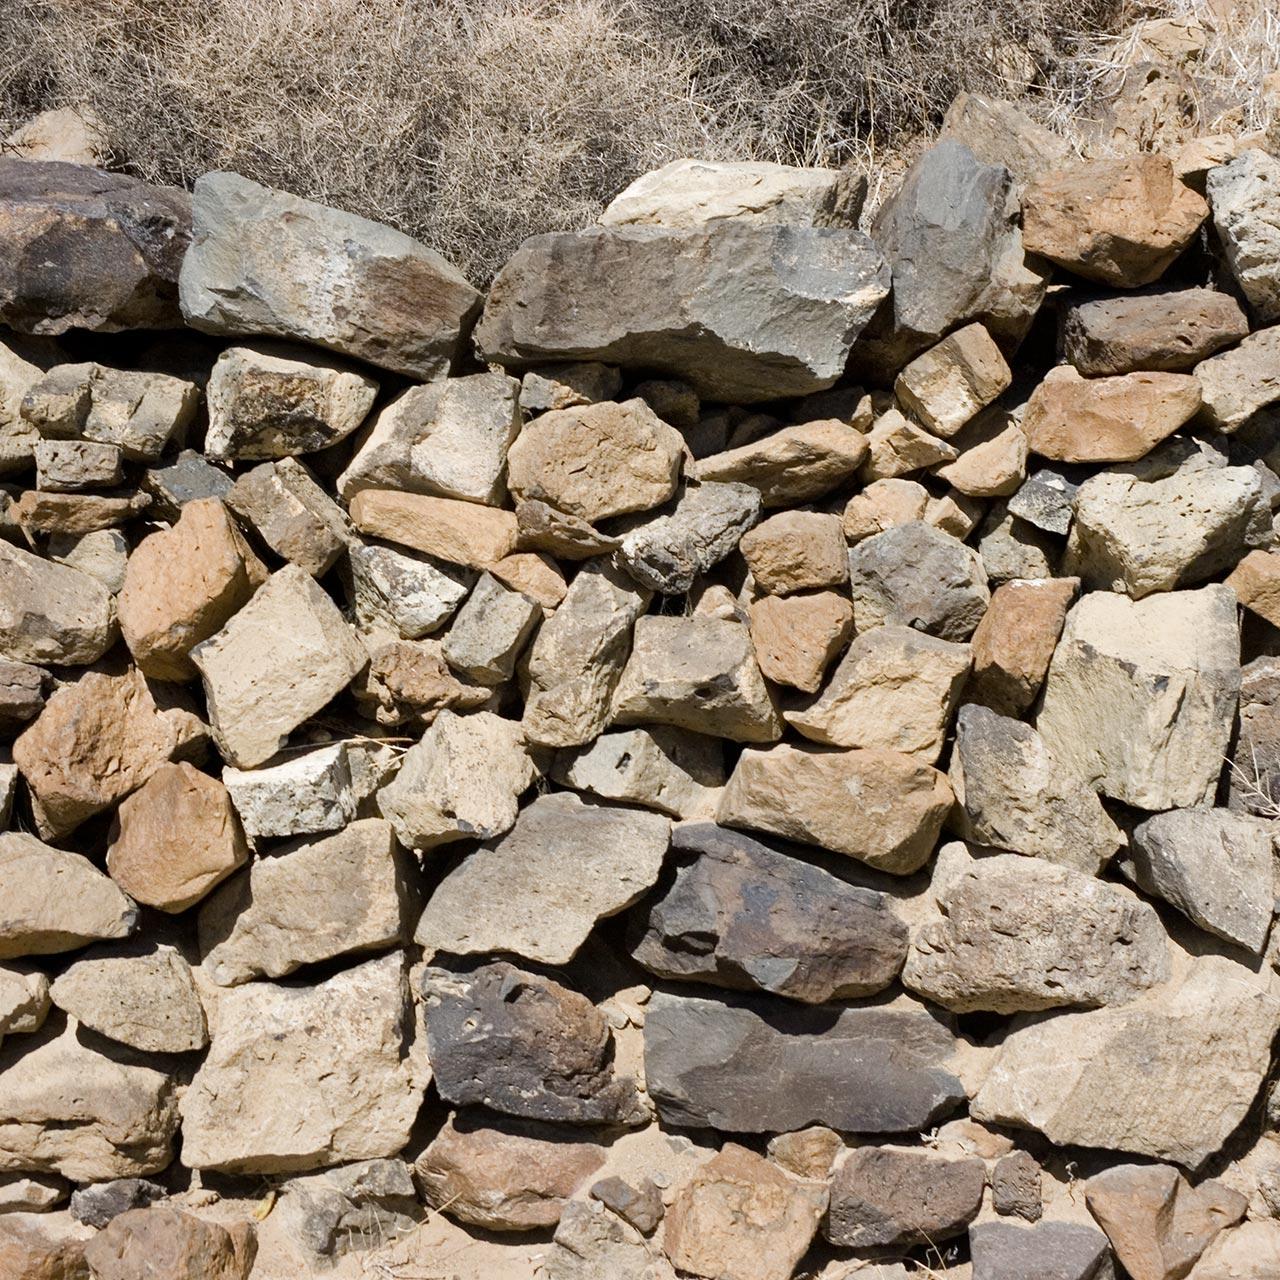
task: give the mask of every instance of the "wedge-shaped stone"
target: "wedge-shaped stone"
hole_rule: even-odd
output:
[[[1023,184],[1045,171],[1059,168],[1071,158],[1073,151],[1067,139],[1042,126],[1010,101],[963,91],[955,96],[947,110],[942,123],[942,138],[964,143],[983,164],[1003,166],[1010,171],[1016,183]]]
[[[510,832],[467,855],[433,891],[414,936],[429,956],[439,952],[458,954],[508,953],[548,964],[566,964],[572,959],[599,919],[617,914],[637,901],[656,883],[669,845],[671,824],[664,815],[588,804],[571,793],[541,795],[523,809]]]
[[[459,608],[473,585],[476,576],[469,570],[419,554],[374,544],[351,546],[349,553],[352,597],[357,621],[363,629],[373,632],[388,630],[401,638],[415,640],[438,630]]]
[[[1280,181],[1280,161],[1260,147],[1248,147],[1229,163],[1211,168],[1206,177],[1206,190],[1212,207],[1214,224],[1229,267],[1257,318],[1265,322],[1280,319],[1280,235],[1276,227],[1274,208],[1276,186]]]
[[[620,544],[619,538],[601,533],[583,519],[559,511],[542,501],[527,501],[516,504],[518,545],[521,551],[535,550],[549,554],[561,560],[580,561],[616,550]]]
[[[855,611],[847,598],[831,591],[784,596],[767,596],[750,604],[748,613],[752,646],[761,671],[768,680],[813,694],[817,692],[832,661],[844,647],[853,631]]]
[[[982,1122],[1037,1129],[1055,1144],[1099,1147],[1149,1156],[1195,1169],[1218,1150],[1252,1105],[1268,1069],[1271,1042],[1280,1024],[1280,999],[1265,990],[1248,970],[1221,956],[1197,958],[1179,981],[1154,989],[1129,1004],[1057,1016],[1015,1027],[1004,1039],[991,1070],[971,1104],[971,1115]]]
[[[959,455],[957,449],[903,414],[896,406],[891,406],[877,416],[866,438],[867,454],[859,469],[859,478],[867,486],[886,479],[895,479],[929,468],[955,461]]]
[[[1208,358],[1195,367],[1194,374],[1200,384],[1203,403],[1201,416],[1206,423],[1224,433],[1234,433],[1256,415],[1280,401],[1280,376],[1277,372],[1277,362],[1280,358],[1280,324],[1251,334],[1238,345]]]
[[[449,665],[468,679],[485,686],[499,686],[512,678],[516,663],[543,616],[542,608],[533,598],[504,586],[492,573],[484,573],[454,619],[444,640],[442,652]]]
[[[315,481],[307,469],[291,457],[274,462],[266,462],[242,475],[225,495],[225,504],[256,530],[266,544],[279,555],[317,577],[328,571],[347,548],[356,541],[354,530],[345,513]]]
[[[54,563],[0,540],[0,656],[11,661],[37,664],[84,665],[97,661],[113,644],[118,634],[114,599],[102,584],[77,569]]]
[[[873,994],[889,985],[898,974],[905,955],[907,933],[887,895],[844,882],[825,870],[732,831],[709,824],[683,824],[674,829],[673,844],[679,863],[674,881],[635,913],[633,955],[645,968],[663,978],[698,981],[735,990],[759,990],[812,1004]],[[763,914],[757,905],[765,900],[770,908]]]
[[[25,964],[9,966],[0,965],[0,1042],[6,1034],[28,1034],[41,1029],[50,1009],[49,989],[50,983],[46,975]],[[0,1194],[0,1203],[6,1199]]]
[[[182,316],[190,327],[216,334],[258,334],[313,343],[409,376],[430,379],[447,373],[479,304],[479,295],[453,266],[433,251],[393,228],[256,184],[232,172],[213,172],[198,178],[193,198],[193,236],[179,279]]]
[[[249,1221],[232,1222],[225,1226],[187,1212],[170,1203],[124,1212],[85,1245],[85,1257],[96,1280],[125,1280],[148,1271],[177,1280],[193,1280],[200,1274],[215,1280],[248,1280],[257,1252],[256,1227]]]
[[[187,1167],[235,1172],[289,1172],[393,1155],[406,1145],[429,1078],[424,1062],[411,1046],[413,1016],[402,952],[349,968],[314,986],[281,986],[263,981],[220,992],[210,1011],[211,1048],[181,1101],[183,1137],[182,1160]]]
[[[1028,451],[1027,439],[1021,424],[1022,405],[1011,410],[999,402],[974,416],[952,439],[959,456],[935,469],[933,474],[967,497],[974,498],[1007,497],[1016,492],[1025,479]]]
[[[484,358],[515,369],[548,360],[597,360],[685,379],[704,398],[740,404],[805,394],[831,386],[843,372],[852,342],[889,291],[889,271],[874,244],[857,230],[726,224],[683,230],[648,227],[597,228],[535,237],[520,247],[494,281],[475,340]]]
[[[1005,854],[975,859],[957,842],[942,849],[933,873],[932,894],[937,908],[915,931],[903,974],[904,985],[922,997],[957,1012],[988,1011],[1010,1013],[1072,1005],[1093,1006],[1123,1003],[1170,976],[1169,953],[1164,931],[1153,908],[1126,889],[1063,865]]]
[[[1070,612],[1047,677],[1037,726],[1051,755],[1071,774],[1108,796],[1139,808],[1157,811],[1212,801],[1234,720],[1240,685],[1239,642],[1234,591],[1216,584],[1198,590],[1162,593],[1137,602],[1105,592],[1087,594]]]
[[[305,571],[293,564],[278,570],[221,631],[199,645],[190,654],[203,679],[213,734],[226,760],[239,767],[251,767],[273,757],[296,727],[320,710],[349,684],[367,662],[367,655],[329,596]]]
[[[955,331],[907,365],[895,380],[894,389],[899,402],[930,431],[943,438],[951,438],[981,410],[994,401],[1010,384],[1012,375],[999,349],[981,324],[969,324]]]
[[[517,547],[517,525],[514,513],[469,502],[382,489],[364,489],[357,492],[350,505],[350,518],[363,533],[406,546],[455,565],[483,569],[511,554]]]
[[[355,787],[346,743],[340,742],[298,754],[287,755],[278,762],[255,770],[240,770],[228,765],[221,777],[246,834],[252,839],[287,837],[340,830],[355,817],[360,798]]]
[[[964,1087],[950,1069],[958,1041],[933,1015],[915,1003],[887,1008],[811,1008],[759,997],[736,996],[717,1000],[656,992],[648,1005],[644,1027],[646,1084],[664,1123],[679,1127],[714,1128],[733,1133],[780,1133],[820,1123],[840,1131],[869,1134],[920,1131],[952,1111],[965,1097]]]

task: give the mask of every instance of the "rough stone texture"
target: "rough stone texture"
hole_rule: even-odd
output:
[[[888,749],[910,755],[932,765],[940,754],[952,712],[970,667],[970,646],[923,635],[909,627],[888,625],[865,631],[855,638],[817,700],[804,711],[785,712],[786,721],[806,739],[830,745]]]
[[[990,599],[986,576],[978,555],[959,540],[920,521],[912,521],[858,542],[849,555],[851,587],[857,624],[861,631],[885,624],[902,624],[949,641],[966,641],[981,620]]]
[[[1126,889],[1065,866],[1006,853],[974,860],[960,844],[951,844],[940,853],[930,888],[937,908],[914,933],[903,976],[904,986],[921,996],[956,1012],[991,1011],[1008,1014],[1071,1005],[1093,1006],[1123,1003],[1169,977],[1170,965],[1165,933],[1153,908]]]
[[[314,986],[280,986],[262,981],[220,992],[210,1011],[211,1048],[181,1101],[184,1164],[190,1168],[262,1173],[295,1171],[393,1155],[406,1145],[429,1075],[411,1047],[412,1017],[403,954],[392,954],[345,970]]]
[[[1236,300],[1229,294],[1202,288],[1179,289],[1091,299],[1069,303],[1060,314],[1060,347],[1066,359],[1085,377],[1120,375],[1140,370],[1186,372],[1221,348],[1233,345],[1248,334],[1248,321]]]
[[[607,1275],[612,1280],[675,1280],[676,1274],[662,1254],[631,1226],[599,1205],[581,1201],[571,1201],[565,1207],[555,1234],[553,1246],[545,1256],[546,1280],[594,1280]]]
[[[129,1280],[147,1272],[161,1280],[248,1280],[257,1252],[255,1228],[251,1223],[239,1222],[226,1227],[167,1204],[128,1211],[117,1217],[85,1245],[85,1257],[96,1280]]]
[[[1087,279],[1120,288],[1130,288],[1154,282],[1190,242],[1209,211],[1204,199],[1177,179],[1169,160],[1160,154],[1143,154],[1117,159],[1094,159],[1044,174],[1032,182],[1023,196],[1023,235],[1026,248]]]
[[[98,581],[113,594],[117,594],[123,589],[129,552],[129,542],[119,530],[110,529],[93,531],[80,535],[53,534],[50,538],[46,549],[51,560],[77,569]]]
[[[240,770],[230,766],[224,768],[221,778],[245,832],[251,839],[287,837],[340,830],[356,816],[359,798],[354,787],[346,742],[341,742],[283,758],[279,763],[252,770]]]
[[[179,279],[183,319],[193,328],[216,334],[258,334],[313,343],[397,372],[427,380],[447,373],[479,304],[479,295],[447,260],[391,227],[261,186],[231,172],[214,172],[197,178],[193,199],[193,236]]]
[[[1080,463],[1111,463],[1137,460],[1196,415],[1201,406],[1201,383],[1189,373],[1137,372],[1112,377],[1084,379],[1071,365],[1059,365],[1050,370],[1031,396],[1022,421],[1031,451],[1054,461]]]
[[[1273,625],[1280,625],[1280,553],[1257,550],[1251,552],[1240,560],[1226,580],[1226,584],[1234,590],[1241,605]]]
[[[900,403],[931,432],[944,438],[954,437],[965,424],[1000,395],[1010,384],[1012,375],[999,349],[981,324],[971,324],[955,331],[906,366],[895,380],[895,393]]]
[[[684,379],[704,398],[740,404],[804,394],[831,386],[843,371],[852,343],[888,292],[889,271],[871,240],[853,229],[727,224],[685,230],[650,227],[598,228],[533,237],[518,249],[495,279],[475,338],[483,358],[517,369],[544,360],[598,360]]]
[[[777,1133],[822,1123],[840,1131],[869,1134],[917,1131],[928,1127],[963,1101],[965,1089],[947,1067],[957,1042],[923,1007],[816,1008],[740,996],[714,1000],[658,992],[650,1000],[645,1021],[645,1069],[648,1089],[664,1122],[674,1126],[713,1127],[732,1133]]]
[[[34,1035],[9,1039],[0,1051],[0,1171],[55,1173],[78,1183],[151,1174],[167,1167],[174,1156],[171,1143],[178,1126],[175,1082],[163,1066],[122,1046],[112,1045],[58,1018]]]
[[[494,686],[506,683],[514,673],[516,662],[543,616],[541,606],[532,598],[505,586],[489,573],[484,573],[454,619],[443,644],[443,655],[452,668],[481,685]]]
[[[845,883],[824,870],[734,832],[709,824],[684,824],[676,828],[673,843],[679,866],[671,885],[635,912],[633,957],[661,978],[694,980],[735,990],[759,990],[812,1004],[873,994],[892,983],[905,957],[907,933],[887,895]]]
[[[98,1229],[105,1227],[112,1219],[129,1210],[147,1207],[166,1198],[167,1192],[155,1182],[139,1178],[124,1178],[82,1186],[73,1191],[70,1200],[70,1213],[78,1221]]]
[[[1230,268],[1256,317],[1265,322],[1280,319],[1280,236],[1277,232],[1274,214],[1275,189],[1280,181],[1280,162],[1266,151],[1252,146],[1227,163],[1210,169],[1206,177],[1206,189],[1212,208],[1214,225]]]
[[[1111,1280],[1114,1275],[1106,1236],[1081,1222],[1048,1221],[1024,1228],[1000,1221],[986,1221],[970,1227],[969,1239],[973,1264],[973,1280],[1022,1280],[1033,1275],[1039,1280]]]
[[[518,544],[522,550],[538,550],[566,560],[579,561],[616,550],[621,541],[611,535],[602,534],[587,522],[562,512],[541,501],[527,501],[516,504]]]
[[[1016,1216],[1034,1224],[1043,1216],[1042,1173],[1040,1164],[1027,1151],[1015,1150],[997,1160],[991,1172],[992,1206],[996,1213],[1002,1216]]]
[[[113,497],[91,494],[55,493],[28,490],[11,506],[9,514],[25,532],[32,535],[47,534],[76,535],[112,528],[130,522],[149,506],[150,498],[144,494]]]
[[[908,418],[894,405],[879,413],[866,438],[867,453],[859,472],[859,478],[868,485],[955,461],[959,455],[956,448]]]
[[[81,440],[40,440],[34,448],[38,488],[45,491],[73,492],[100,487],[110,487],[120,484],[123,478],[120,450],[114,445]]]
[[[1231,730],[1240,686],[1239,649],[1234,591],[1216,584],[1194,591],[1168,592],[1138,602],[1107,593],[1089,593],[1071,610],[1048,674],[1037,725],[1048,749],[1066,771],[1113,798],[1142,809],[1158,810],[1202,804],[1213,798]]]
[[[53,564],[7,542],[0,540],[0,657],[14,662],[86,665],[97,661],[112,646],[118,633],[114,600],[107,590],[91,576],[69,567]]]
[[[1032,726],[972,703],[962,708],[958,718],[949,778],[957,801],[951,820],[967,840],[1071,867],[1091,875],[1100,870],[1123,843],[1123,835],[1104,809],[1094,791],[1065,767],[1063,759]]]
[[[1025,479],[1028,451],[1028,443],[1021,424],[1021,406],[1012,411],[998,403],[979,413],[961,428],[952,439],[959,456],[934,469],[933,474],[967,496],[973,498],[1007,497],[1016,492]]]
[[[229,794],[221,783],[187,763],[161,765],[140,789],[122,801],[106,858],[110,876],[139,902],[172,913],[185,911],[248,859],[248,849]]]
[[[7,1034],[27,1034],[39,1030],[48,1014],[50,1007],[49,993],[50,983],[46,975],[25,965],[8,967],[0,965],[0,1040]],[[0,1193],[0,1202],[5,1197]]]
[[[428,955],[443,952],[463,955],[505,952],[547,964],[567,964],[600,918],[615,915],[638,900],[657,880],[670,840],[670,821],[661,815],[585,803],[571,792],[542,795],[523,809],[509,833],[468,854],[435,889],[417,927],[415,939]]]
[[[1259,819],[1221,809],[1180,809],[1150,817],[1134,828],[1122,870],[1144,891],[1168,902],[1206,931],[1259,955],[1265,947],[1276,897],[1271,827]]]
[[[1277,359],[1280,355],[1280,325],[1252,333],[1237,346],[1208,358],[1195,367],[1194,374],[1200,384],[1202,399],[1201,417],[1210,426],[1224,433],[1234,433],[1263,410],[1275,405],[1280,398],[1280,375],[1277,371]]]
[[[847,543],[853,544],[897,525],[925,519],[930,497],[929,492],[919,482],[891,477],[874,481],[849,500],[842,515],[842,525]]]
[[[929,858],[953,798],[945,776],[922,762],[892,750],[876,749],[836,750],[780,744],[769,749],[745,748],[724,790],[716,820],[725,825],[763,831],[805,843],[815,844],[857,859],[880,870],[903,875],[917,871]]]
[[[341,956],[394,948],[405,941],[414,894],[414,868],[399,852],[391,825],[380,818],[357,820],[336,834],[256,859],[247,871],[218,890],[201,908],[198,921],[203,973],[214,982],[229,987],[258,977],[281,978],[306,965]]]
[[[1013,516],[1004,502],[994,503],[980,529],[977,547],[989,583],[996,585],[1016,579],[1036,579],[1056,576],[1059,571],[1060,545],[1030,523]]]
[[[782,722],[755,658],[748,627],[739,622],[706,616],[681,617],[647,616],[635,621],[633,650],[614,692],[612,720],[620,724],[659,723],[745,742],[772,742],[782,736]]]
[[[962,1234],[981,1206],[986,1180],[986,1164],[975,1156],[953,1159],[916,1149],[871,1146],[850,1151],[837,1163],[831,1185],[831,1204],[823,1234],[835,1245],[859,1248],[932,1244]]]
[[[529,414],[615,399],[622,386],[622,374],[616,367],[595,361],[547,364],[524,371],[520,384],[519,406]]]
[[[2,1273],[16,1280],[93,1280],[83,1253],[88,1233],[74,1230],[68,1225],[50,1223],[46,1217],[32,1213],[11,1213],[0,1216],[0,1266]]]
[[[1069,141],[1032,119],[1012,103],[998,98],[963,91],[957,94],[948,108],[942,123],[942,137],[960,142],[967,146],[983,164],[1001,165],[1010,170],[1016,182],[1025,183],[1043,172],[1061,167],[1071,159],[1072,151]]]
[[[44,704],[49,677],[42,668],[25,663],[0,659],[0,729],[12,733],[38,715]]]
[[[429,725],[443,708],[461,711],[487,708],[494,703],[491,690],[462,683],[450,671],[441,654],[438,642],[424,641],[418,642],[396,641],[372,646],[370,667],[353,689],[357,705],[363,714],[386,726]]]
[[[153,498],[152,513],[171,522],[178,520],[182,508],[187,502],[205,498],[227,499],[233,487],[233,480],[224,470],[205,461],[202,455],[190,449],[184,449],[170,462],[155,466],[143,473],[142,486]]]
[[[290,457],[274,462],[266,462],[242,475],[225,495],[225,504],[256,530],[264,542],[279,555],[317,578],[327,572],[355,539],[353,527],[340,507],[321,489],[307,469]]]
[[[277,752],[295,728],[322,708],[351,682],[368,658],[328,595],[297,565],[287,565],[276,572],[222,630],[194,648],[190,656],[203,677],[213,735],[227,761],[241,768],[261,764]]]
[[[1263,656],[1242,667],[1238,738],[1235,750],[1234,766],[1229,772],[1229,805],[1234,810],[1268,816],[1275,801],[1280,798],[1280,659]]]
[[[536,600],[542,608],[544,615],[549,616],[562,602],[568,590],[568,585],[561,569],[551,557],[539,552],[518,551],[491,565],[489,570],[500,582]]]
[[[349,515],[361,532],[400,544],[453,564],[483,569],[511,554],[517,546],[517,518],[510,512],[465,501],[379,489],[360,490],[350,502]]]
[[[1092,471],[1082,466],[1061,466],[1056,468],[1041,467],[1031,474],[1023,485],[1008,499],[1007,510],[1011,515],[1041,531],[1062,535],[1067,535],[1073,514],[1072,504],[1080,485]]]
[[[607,1152],[601,1146],[582,1140],[579,1132],[554,1126],[487,1118],[481,1123],[454,1113],[415,1161],[413,1173],[428,1205],[456,1219],[489,1231],[518,1232],[555,1227],[567,1202],[603,1166]]]
[[[767,596],[750,604],[748,611],[751,641],[760,670],[768,680],[810,693],[818,692],[830,663],[844,647],[853,631],[854,620],[853,607],[847,599],[832,591],[789,596]]]
[[[1078,581],[1069,577],[1060,579],[1014,580],[1001,584],[992,594],[991,602],[972,638],[973,669],[966,696],[1002,715],[1019,716],[1031,706],[1040,690],[1070,607],[1078,588]]]
[[[755,1153],[735,1144],[729,1144],[697,1171],[677,1193],[665,1220],[664,1248],[670,1261],[682,1272],[712,1280],[728,1275],[740,1280],[787,1280],[809,1247],[827,1205],[827,1190],[818,1184],[797,1181]]]
[[[1216,1152],[1252,1105],[1267,1069],[1271,1042],[1280,1024],[1280,999],[1260,988],[1246,969],[1218,955],[1196,959],[1179,982],[1157,988],[1126,1005],[1061,1015],[1015,1028],[1004,1038],[990,1072],[971,1104],[971,1115],[984,1122],[1037,1129],[1056,1144],[1102,1147],[1171,1161],[1194,1169]]]
[[[740,548],[758,590],[769,594],[784,595],[806,590],[842,586],[848,579],[848,562],[846,546],[839,517],[819,512],[785,511],[771,517],[742,536]]]
[[[180,325],[176,286],[178,271],[190,239],[191,199],[177,188],[151,186],[127,175],[53,161],[22,160],[8,156],[0,158],[0,220],[5,248],[0,260],[0,323],[23,333],[60,334],[73,327],[101,332],[141,328],[171,329]]]
[[[458,1105],[480,1104],[519,1118],[581,1124],[637,1124],[648,1116],[633,1079],[614,1074],[612,1038],[604,1015],[583,996],[555,982],[499,961],[464,973],[428,967],[422,975],[422,993],[426,1008],[427,1046],[437,1090],[443,1099]]]
[[[426,556],[379,545],[358,545],[350,548],[348,562],[350,567],[354,610],[357,622],[368,631],[387,630],[404,639],[419,639],[439,629],[458,609],[470,591],[474,578],[470,571],[435,561]]]

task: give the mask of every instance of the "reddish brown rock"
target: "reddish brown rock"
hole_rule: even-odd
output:
[[[91,1237],[88,1230],[56,1225],[41,1214],[0,1214],[0,1275],[7,1280],[94,1280],[85,1259],[85,1241]]]
[[[157,1280],[247,1280],[257,1253],[256,1230],[250,1222],[236,1222],[228,1226],[201,1219],[168,1203],[130,1211],[116,1217],[85,1246],[85,1255],[95,1280],[139,1280],[143,1276]]]
[[[1280,626],[1280,553],[1256,550],[1243,557],[1226,580],[1226,584],[1234,589],[1241,604],[1246,608],[1274,626]]]
[[[830,516],[818,511],[781,511],[743,535],[739,547],[758,588],[771,595],[786,596],[795,591],[807,591],[822,587],[837,587],[849,580],[849,560],[839,516]]]
[[[760,669],[767,679],[811,693],[817,691],[831,662],[843,648],[853,630],[853,608],[848,600],[834,592],[825,591],[802,595],[766,596],[749,607],[751,640]]]
[[[12,518],[29,533],[79,535],[118,526],[135,518],[151,505],[151,497],[143,493],[119,496],[27,490],[11,508]]]

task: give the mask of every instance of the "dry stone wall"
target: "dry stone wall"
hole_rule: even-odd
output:
[[[1011,107],[971,98],[870,223],[846,174],[683,161],[634,183],[594,227],[529,240],[482,295],[445,260],[395,230],[218,172],[188,195],[74,163],[0,158],[0,732],[0,1278],[12,1280],[268,1280],[324,1274],[562,1280],[891,1280],[919,1273],[956,1280],[1273,1280],[1280,1272],[1280,1102],[1272,1092],[1280,1003],[1275,915],[1280,760],[1280,160],[1256,146],[1196,167],[1197,150],[1080,162]]]

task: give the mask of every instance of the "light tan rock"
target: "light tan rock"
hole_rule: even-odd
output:
[[[842,525],[847,542],[853,544],[897,525],[924,519],[930,499],[928,491],[918,482],[897,478],[887,478],[874,481],[850,499],[842,514]]]
[[[34,425],[21,416],[21,407],[27,392],[41,381],[43,374],[39,366],[28,361],[4,343],[0,343],[0,475],[29,470],[34,450],[40,438],[38,431]]]
[[[50,983],[47,975],[25,965],[0,966],[0,1042],[6,1034],[29,1034],[40,1029],[50,1009],[49,991]],[[0,1192],[0,1204],[6,1198]]]
[[[1006,497],[1016,492],[1026,478],[1028,442],[1018,417],[998,404],[976,415],[951,439],[960,456],[938,467],[933,473],[964,495],[980,498]]]
[[[938,436],[950,439],[981,410],[991,403],[1010,385],[1012,375],[998,347],[982,324],[973,323],[956,330],[908,364],[898,375],[893,388],[899,401],[921,424]]]
[[[1251,334],[1236,346],[1209,357],[1195,366],[1194,374],[1200,384],[1203,402],[1201,416],[1207,424],[1224,433],[1233,433],[1257,414],[1280,401],[1280,374],[1276,371],[1280,356],[1280,324]]]
[[[537,552],[521,551],[513,553],[490,566],[489,571],[493,576],[511,588],[537,601],[546,614],[554,610],[564,601],[568,588],[564,575],[551,557]]]
[[[1261,147],[1247,147],[1226,163],[1209,169],[1206,175],[1206,190],[1213,209],[1213,221],[1228,264],[1256,317],[1265,323],[1280,319],[1280,240],[1274,223],[1274,191],[1280,176],[1280,159]]]
[[[1280,1221],[1266,1219],[1247,1221],[1219,1235],[1207,1249],[1188,1276],[1188,1280],[1267,1280],[1280,1269]]]
[[[103,123],[87,105],[46,110],[26,121],[5,138],[5,151],[30,160],[58,161],[101,168],[105,166],[110,157],[111,147]]]
[[[115,603],[110,593],[95,579],[77,569],[52,563],[0,539],[0,657],[16,662],[85,665],[97,661],[113,644],[118,634]]]
[[[1242,605],[1274,626],[1280,626],[1280,553],[1254,550],[1244,557],[1225,580],[1225,584],[1233,589]]]
[[[50,559],[77,569],[99,582],[114,595],[123,588],[129,553],[129,542],[119,530],[110,529],[93,531],[82,535],[52,535],[45,549]]]
[[[350,503],[350,517],[361,532],[421,551],[451,563],[483,569],[516,551],[518,529],[514,513],[464,501],[387,490],[365,489],[357,493]]]
[[[835,750],[779,744],[767,749],[747,748],[742,753],[722,797],[716,818],[720,824],[762,831],[833,850],[894,874],[911,874],[929,859],[953,796],[944,775],[917,760],[895,751],[879,749]]]
[[[786,511],[771,517],[742,536],[739,546],[758,589],[769,594],[785,595],[798,591],[839,586],[848,581],[848,565],[846,545],[839,517],[818,512]]]
[[[831,662],[844,647],[853,631],[854,619],[853,607],[847,599],[831,591],[785,596],[770,595],[753,602],[748,609],[751,641],[761,672],[768,680],[812,693],[817,691]]]
[[[887,479],[894,479],[927,468],[954,461],[958,455],[953,446],[909,419],[896,407],[891,406],[878,416],[866,438],[868,453],[859,470],[859,477],[865,486]]]
[[[93,1234],[90,1229],[78,1223],[53,1219],[37,1212],[23,1213],[9,1212],[0,1217],[0,1273],[18,1280],[87,1280],[90,1274],[84,1255],[85,1244]]]
[[[122,496],[110,496],[82,493],[61,493],[27,490],[10,508],[9,515],[28,535],[79,535],[128,524],[151,504],[150,495],[134,493]]]
[[[165,1203],[126,1211],[116,1216],[85,1245],[85,1257],[96,1280],[128,1280],[146,1272],[176,1280],[248,1280],[257,1252],[256,1229],[252,1221],[234,1221],[225,1226],[180,1209],[176,1205]]]

